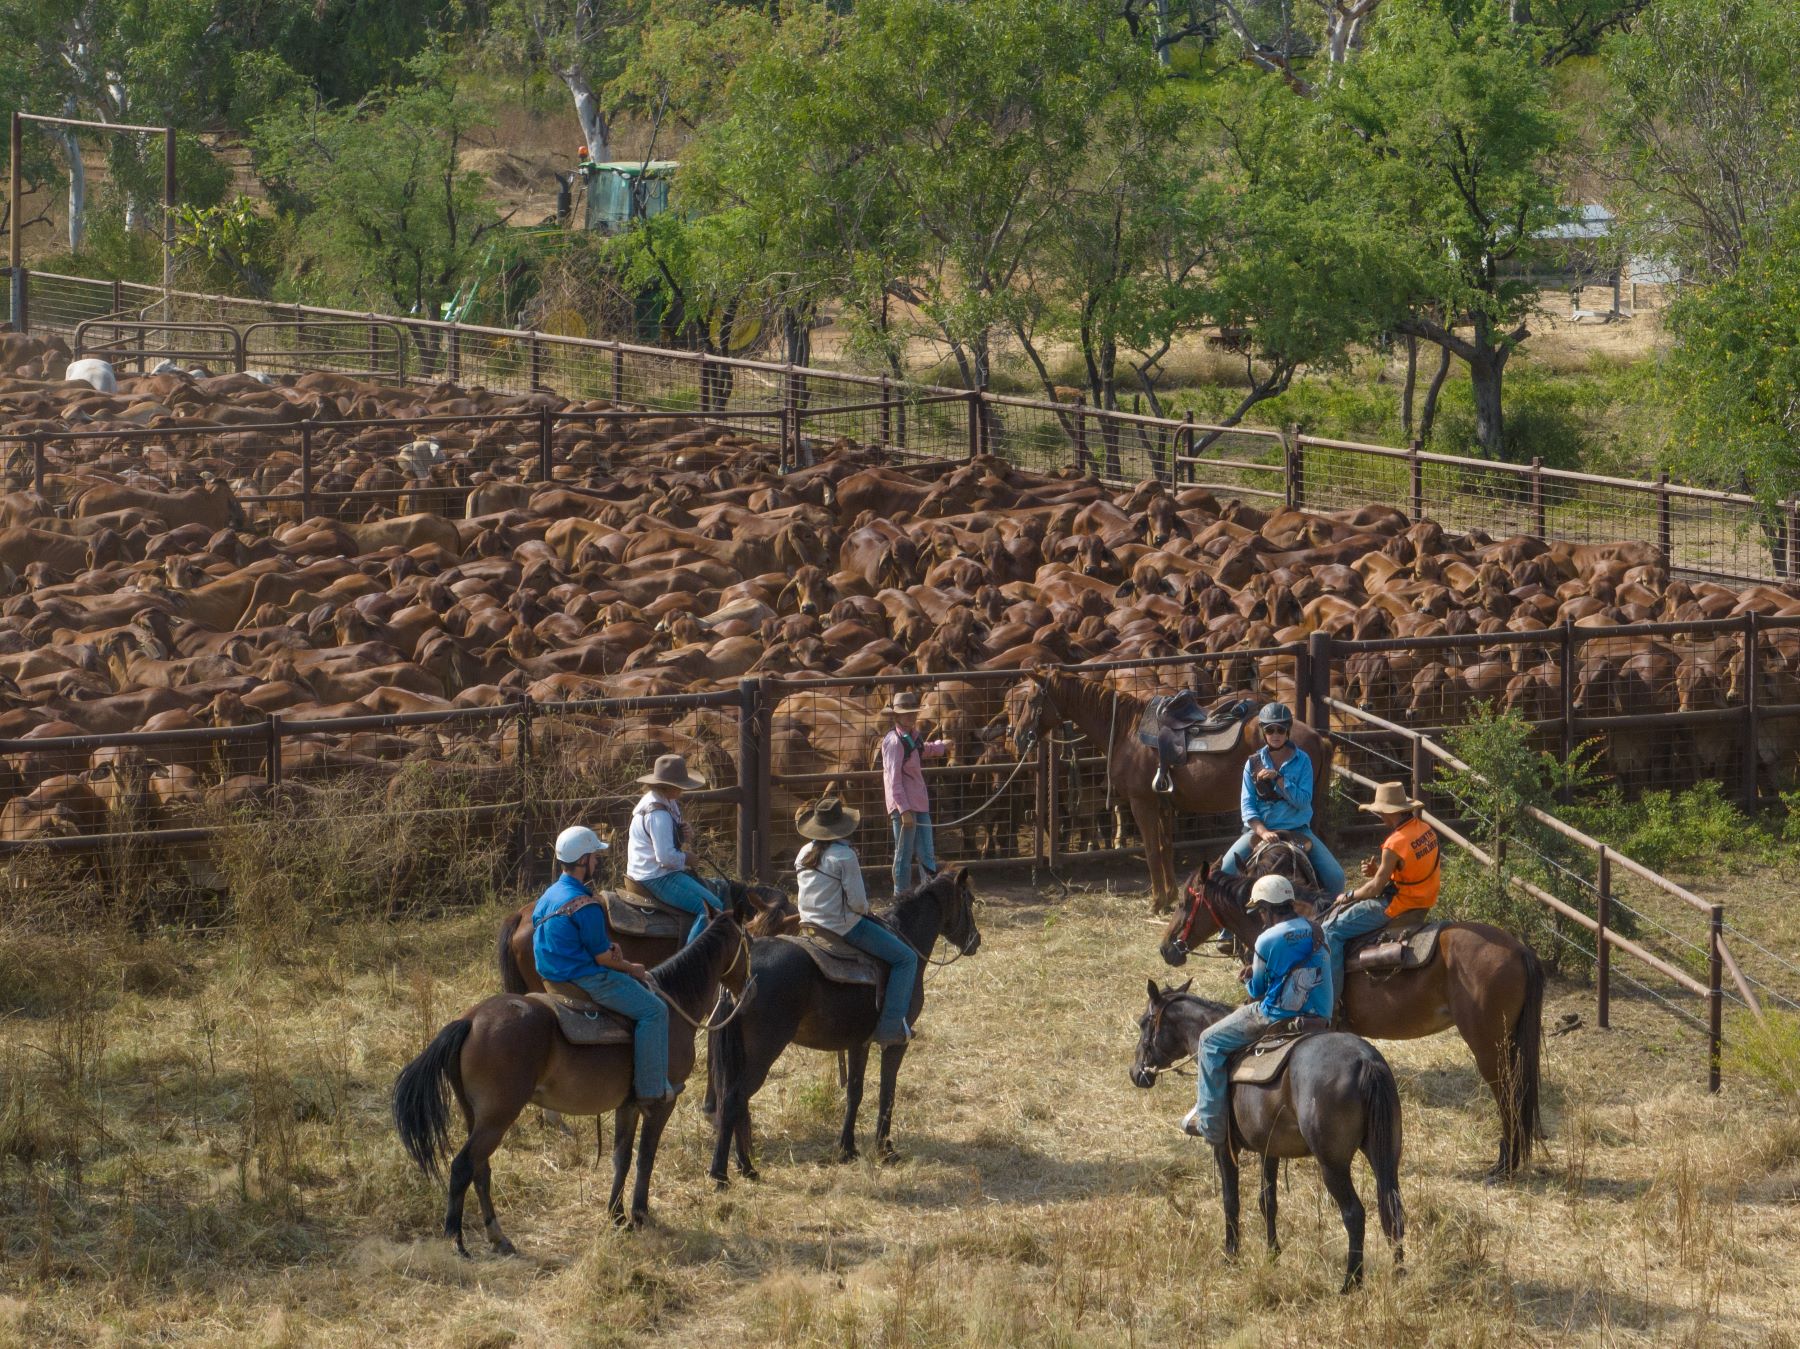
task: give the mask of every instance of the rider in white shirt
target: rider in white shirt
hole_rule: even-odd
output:
[[[682,792],[705,788],[705,780],[689,772],[683,755],[659,756],[651,772],[636,781],[649,788],[634,808],[628,832],[626,875],[666,905],[696,916],[686,940],[693,941],[720,906],[717,895],[688,869],[685,823],[679,803]]]

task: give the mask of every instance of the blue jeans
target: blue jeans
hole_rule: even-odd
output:
[[[1320,923],[1327,943],[1331,963],[1334,1012],[1342,1016],[1342,1001],[1345,976],[1345,949],[1353,938],[1382,929],[1388,922],[1387,900],[1371,898],[1355,902],[1332,914]]]
[[[635,1094],[640,1098],[653,1099],[668,1091],[668,1009],[662,998],[634,978],[620,971],[598,967],[591,973],[573,981],[603,1007],[630,1017],[635,1024],[633,1042],[634,1061],[633,1074]]]
[[[1344,890],[1346,877],[1341,866],[1310,828],[1283,830],[1305,840],[1308,854],[1321,890],[1334,897]],[[1226,874],[1239,875],[1243,867],[1248,863],[1256,845],[1255,833],[1247,829],[1221,860],[1219,869]]]
[[[676,872],[656,879],[637,882],[668,906],[697,916],[683,943],[692,943],[709,921],[712,915],[722,907],[717,895],[704,883],[689,872]]]
[[[1197,1055],[1199,1066],[1197,1086],[1197,1124],[1205,1139],[1216,1146],[1228,1141],[1226,1062],[1229,1056],[1255,1042],[1275,1021],[1264,1014],[1257,1003],[1247,1003],[1207,1028],[1200,1037]]]
[[[895,811],[889,813],[895,840],[893,867],[894,894],[898,895],[911,888],[912,865],[915,859],[928,875],[934,874],[938,868],[934,850],[933,828],[929,814],[925,812],[915,812],[916,824],[909,827],[902,824],[902,812]]]
[[[885,926],[863,917],[845,935],[846,942],[888,964],[888,972],[883,987],[881,1013],[875,1034],[878,1038],[899,1034],[904,1026],[917,976],[918,956],[912,946]]]

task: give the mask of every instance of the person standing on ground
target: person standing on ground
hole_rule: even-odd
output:
[[[949,741],[919,739],[920,698],[916,692],[905,690],[896,692],[884,710],[894,718],[894,727],[880,742],[886,806],[894,833],[893,885],[896,896],[909,888],[915,859],[927,881],[938,872],[927,790],[922,771],[922,759],[946,755]]]

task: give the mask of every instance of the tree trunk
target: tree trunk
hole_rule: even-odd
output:
[[[1435,421],[1438,399],[1450,368],[1451,353],[1448,347],[1440,346],[1439,364],[1428,387],[1421,413],[1418,436],[1423,441],[1429,441]]]
[[[597,97],[585,74],[575,68],[558,72],[571,94],[575,111],[589,159],[595,162],[606,162],[611,158],[607,123],[600,109]]]
[[[1502,381],[1505,353],[1492,353],[1484,351],[1477,360],[1470,363],[1470,374],[1475,407],[1476,437],[1484,457],[1502,459],[1504,452],[1502,405]]]
[[[84,160],[78,137],[72,129],[63,128],[56,133],[63,144],[69,165],[68,209],[68,237],[70,252],[79,253],[85,240],[85,212],[86,188]]]
[[[1418,364],[1418,338],[1409,334],[1406,339],[1407,362],[1401,404],[1401,437],[1409,441],[1412,437],[1414,420],[1414,403]]]

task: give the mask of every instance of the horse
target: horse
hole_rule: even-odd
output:
[[[514,994],[544,991],[544,983],[536,972],[531,917],[536,902],[531,900],[503,918],[499,929],[496,954],[502,990]],[[747,901],[754,914],[747,926],[749,937],[770,936],[797,929],[797,913],[786,893],[778,887],[729,879],[725,902],[728,906]],[[611,935],[626,958],[651,968],[673,957],[681,948],[686,933],[671,937],[648,937],[614,931]],[[725,981],[734,994],[742,990],[744,971],[734,968]]]
[[[1093,744],[1105,747],[1108,778],[1114,790],[1125,798],[1145,843],[1154,913],[1167,912],[1177,900],[1172,818],[1162,807],[1169,800],[1177,810],[1192,813],[1237,812],[1244,762],[1262,741],[1255,718],[1247,719],[1241,736],[1230,752],[1192,755],[1172,770],[1173,796],[1155,792],[1151,784],[1158,768],[1157,747],[1139,742],[1138,728],[1149,698],[1059,670],[1039,670],[1009,692],[1005,705],[1015,749],[1022,758],[1057,722],[1072,721]],[[1330,739],[1296,719],[1289,734],[1293,744],[1310,758],[1318,792],[1329,781],[1333,751]]]
[[[449,1149],[447,1107],[442,1086],[447,1082],[464,1116],[469,1138],[450,1164],[445,1230],[463,1256],[463,1203],[472,1179],[489,1241],[501,1255],[516,1252],[500,1228],[491,1198],[489,1158],[524,1108],[531,1103],[565,1114],[596,1115],[596,1141],[603,1140],[599,1116],[615,1111],[614,1174],[607,1212],[619,1223],[627,1222],[621,1200],[641,1120],[637,1175],[628,1222],[638,1228],[647,1220],[649,1186],[659,1142],[675,1102],[641,1104],[633,1098],[633,1056],[631,1043],[574,1046],[559,1032],[557,1014],[541,1004],[510,993],[488,998],[443,1027],[426,1049],[401,1071],[394,1086],[393,1119],[406,1152],[428,1177],[437,1178]],[[748,905],[742,902],[715,917],[692,944],[650,971],[650,983],[680,1020],[697,1030],[720,997],[723,977],[746,957]],[[676,1034],[670,1021],[669,1081],[683,1084],[695,1064],[693,1033]],[[754,991],[748,990],[739,1009],[754,1006]]]
[[[1231,1255],[1238,1253],[1239,1169],[1236,1154],[1239,1146],[1262,1154],[1259,1200],[1270,1255],[1280,1251],[1276,1230],[1278,1164],[1282,1159],[1311,1156],[1318,1161],[1327,1191],[1338,1205],[1349,1242],[1343,1293],[1363,1283],[1365,1211],[1352,1179],[1351,1166],[1357,1151],[1363,1152],[1375,1177],[1380,1223],[1393,1248],[1396,1272],[1403,1269],[1404,1218],[1398,1180],[1402,1135],[1399,1095],[1392,1069],[1374,1045],[1354,1034],[1334,1031],[1309,1034],[1294,1046],[1280,1076],[1271,1084],[1234,1083],[1230,1088],[1231,1144],[1215,1147],[1225,1218],[1225,1249]],[[1148,1007],[1139,1019],[1139,1041],[1130,1076],[1139,1088],[1152,1088],[1163,1071],[1196,1054],[1201,1033],[1234,1009],[1187,992],[1192,981],[1165,991],[1150,979]]]
[[[749,969],[759,991],[730,1023],[709,1036],[708,1056],[713,1098],[717,1101],[715,1150],[710,1175],[718,1186],[727,1185],[727,1153],[733,1142],[739,1172],[749,1180],[759,1178],[750,1156],[750,1099],[762,1086],[774,1062],[789,1044],[846,1055],[846,1107],[839,1143],[839,1157],[846,1162],[856,1157],[855,1126],[877,1013],[873,988],[828,981],[807,953],[786,940],[763,939],[752,943]],[[941,934],[961,955],[974,955],[981,941],[973,913],[974,899],[966,867],[946,871],[897,899],[885,921],[923,956],[928,956]],[[890,1139],[895,1086],[906,1045],[882,1047],[876,1149],[882,1161],[895,1157]],[[916,1024],[924,1000],[922,957],[918,980],[910,995],[909,1024]]]
[[[1435,960],[1414,970],[1351,971],[1346,975],[1341,1016],[1348,1030],[1377,1039],[1413,1039],[1435,1034],[1454,1025],[1469,1048],[1499,1110],[1501,1122],[1500,1156],[1490,1176],[1509,1175],[1529,1160],[1534,1139],[1543,1137],[1539,1110],[1541,1022],[1545,977],[1542,965],[1527,943],[1486,923],[1457,921],[1443,923]],[[1203,864],[1187,880],[1184,904],[1165,932],[1159,951],[1167,964],[1180,966],[1194,947],[1218,933],[1228,934],[1245,950],[1251,949],[1263,925],[1244,908],[1252,879],[1208,870]]]

